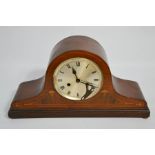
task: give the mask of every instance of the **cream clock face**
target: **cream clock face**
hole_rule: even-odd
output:
[[[54,73],[54,86],[57,92],[62,96],[69,99],[74,100],[84,100],[92,97],[98,93],[102,86],[103,82],[103,76],[101,71],[97,64],[90,60],[85,58],[81,58],[77,57],[78,58],[73,58],[66,60],[59,65],[56,69]]]

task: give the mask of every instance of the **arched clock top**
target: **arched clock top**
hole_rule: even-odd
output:
[[[95,40],[89,37],[83,36],[71,36],[66,38],[65,38],[56,44],[53,49],[51,54],[49,63],[50,63],[54,60],[53,59],[66,52],[71,51],[86,51],[99,56],[100,57],[107,63],[108,63],[105,51],[103,47]]]

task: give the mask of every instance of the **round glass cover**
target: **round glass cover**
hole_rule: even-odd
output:
[[[102,86],[103,82],[103,76],[102,72],[96,63],[91,60],[85,58],[75,57],[77,58],[73,58],[66,60],[60,64],[58,66],[55,70],[54,73],[53,77],[54,79],[54,86],[57,92],[62,96],[69,99],[74,100],[84,100],[92,97],[98,93]]]

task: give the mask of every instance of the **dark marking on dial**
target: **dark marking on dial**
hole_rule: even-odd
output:
[[[70,69],[71,68],[70,64],[65,65]]]
[[[58,82],[62,82],[62,79],[58,79]]]
[[[77,93],[77,97],[79,97],[79,93]]]
[[[83,100],[87,98],[90,94],[92,94],[96,87],[92,85],[89,85],[87,82],[86,84],[86,93],[82,96],[81,100]]]
[[[89,64],[86,66],[86,70],[88,68]]]
[[[61,70],[60,73],[64,74],[63,70],[62,72]]]
[[[99,81],[99,79],[94,79],[94,81]]]
[[[69,83],[67,83],[67,86],[71,86],[71,84]]]
[[[63,89],[61,90],[65,89],[65,86],[61,86],[60,89]]]
[[[92,74],[94,74],[98,71],[93,71]]]
[[[68,91],[67,94],[70,95],[71,93],[71,91]]]
[[[78,66],[80,66],[80,61],[76,61],[76,66],[80,67]]]

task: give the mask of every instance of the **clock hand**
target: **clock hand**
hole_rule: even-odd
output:
[[[76,78],[76,82],[80,82],[80,80],[77,76],[76,70],[72,67],[72,72],[75,76]]]
[[[76,71],[72,66],[72,73],[76,75]]]
[[[87,83],[85,83],[86,87],[86,93],[82,96],[81,100],[83,100],[87,98],[94,90],[96,87],[92,85],[90,85]],[[89,87],[89,86],[91,86],[90,90]]]
[[[76,78],[76,82],[78,82],[82,83],[86,85],[86,93],[82,96],[81,100],[83,100],[87,98],[94,90],[96,88],[98,88],[92,84],[93,83],[88,82],[78,79],[76,71],[72,66],[72,73],[74,74]],[[89,90],[89,85],[91,87]]]
[[[96,86],[92,83],[81,80],[80,79],[80,83],[86,84],[93,87],[98,88],[97,86]]]
[[[84,80],[80,80],[77,76],[76,70],[72,67],[72,72],[75,76],[76,78],[76,82],[80,82],[81,83],[86,84],[95,88],[98,88],[92,84],[93,83],[82,81]]]

